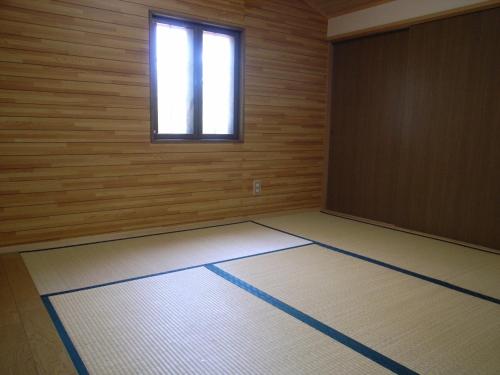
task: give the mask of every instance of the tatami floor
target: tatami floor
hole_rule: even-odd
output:
[[[496,374],[500,366],[500,260],[499,254],[367,224],[318,212],[306,212],[264,218],[257,220],[85,245],[0,256],[1,356],[0,373],[25,374],[168,374],[172,373],[325,374],[419,373],[424,374]]]

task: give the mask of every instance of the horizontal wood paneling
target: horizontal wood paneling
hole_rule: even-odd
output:
[[[328,17],[332,17],[348,13],[375,6],[393,0],[306,0],[312,7]]]
[[[155,0],[38,0],[2,0],[0,7],[0,246],[246,215],[289,209],[319,206],[322,181],[323,137],[326,106],[326,79],[327,65],[326,20],[300,1],[187,0],[179,1]],[[149,137],[148,9],[244,27],[246,40],[245,93],[245,142],[240,144],[150,144]],[[252,195],[252,179],[263,180],[263,194],[256,197]]]

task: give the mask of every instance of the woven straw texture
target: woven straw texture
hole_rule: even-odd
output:
[[[495,297],[500,299],[500,256],[454,244],[420,236],[375,226],[316,212],[303,213],[262,219],[257,221],[267,225],[366,256],[429,276],[472,290]]]
[[[32,252],[21,254],[40,294],[44,294],[73,289],[182,268],[299,245],[308,242],[298,238],[274,231],[252,223],[241,223],[210,228],[108,242],[37,252]]]
[[[336,329],[417,372],[429,374],[496,374],[500,366],[500,305],[461,293],[370,263],[337,253],[315,245],[221,264],[219,267]]]
[[[190,270],[56,296],[50,298],[83,361],[91,374],[326,374],[369,374],[388,373],[382,367],[228,282],[203,267]]]

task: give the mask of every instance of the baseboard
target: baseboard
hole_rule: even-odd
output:
[[[32,243],[12,245],[0,247],[0,254],[39,250],[62,247],[66,247],[82,245],[92,243],[131,238],[136,237],[160,234],[176,231],[194,229],[211,226],[228,224],[251,220],[255,220],[266,217],[283,215],[302,212],[316,211],[320,210],[320,206],[313,208],[309,208],[289,210],[255,215],[235,217],[209,221],[197,222],[186,224],[165,226],[129,231],[116,232],[96,235],[92,235],[56,240]]]
[[[445,237],[439,236],[417,231],[399,227],[395,225],[360,217],[335,211],[329,210],[324,208],[320,211],[335,216],[364,223],[389,229],[429,238],[441,241],[450,243],[461,246],[492,253],[500,254],[500,250],[495,249],[487,247],[481,245],[473,244]]]

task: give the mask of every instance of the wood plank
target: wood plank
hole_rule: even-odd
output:
[[[324,15],[329,18],[352,12],[358,11],[364,9],[382,4],[394,0],[305,0],[312,7],[320,12]]]
[[[55,67],[44,65],[33,64],[27,63],[19,64],[15,62],[0,62],[0,68],[3,76],[11,76],[26,80],[27,77],[37,81],[48,82],[45,80],[59,80],[65,82],[69,81],[72,83],[71,88],[77,82],[81,82],[101,84],[110,84],[126,86],[140,86],[149,87],[149,77],[146,75],[117,73],[109,72],[102,72],[84,69],[80,69],[59,67]],[[139,88],[135,87],[136,90],[142,90]],[[110,91],[105,89],[102,91]]]
[[[97,20],[93,20],[49,12],[53,9],[48,6],[45,10],[39,10],[6,5],[0,9],[0,19],[9,20],[28,23],[32,23],[38,25],[56,27],[64,29],[95,33],[103,35],[125,37],[142,40],[148,40],[148,32],[143,28],[114,24]]]
[[[112,24],[124,25],[146,29],[145,16],[140,16],[128,14],[122,12],[99,9],[82,5],[69,3],[60,1],[56,2],[49,0],[39,0],[35,2],[28,0],[3,0],[1,5],[16,7],[33,11],[62,15],[84,19],[104,22]],[[122,2],[122,5],[130,5],[126,2]]]
[[[14,297],[22,325],[34,362],[37,370],[32,373],[45,374],[50,375],[77,374],[61,340],[58,335],[24,264],[19,254],[7,254],[2,256],[2,262],[10,288]],[[11,336],[6,339],[11,343],[17,343],[19,339]],[[16,358],[16,363],[21,364],[21,358]],[[26,374],[31,369],[28,368]]]
[[[169,164],[173,165],[184,164],[192,164],[229,162],[240,161],[267,161],[275,165],[284,161],[295,160],[322,160],[321,156],[316,152],[303,152],[298,156],[293,148],[287,151],[237,152],[211,152],[207,153],[199,152],[170,154],[167,159],[163,154],[139,155],[116,154],[102,155],[87,154],[83,157],[80,155],[52,155],[42,156],[38,155],[35,159],[33,156],[5,156],[0,159],[0,167],[4,169],[15,169],[24,168],[28,169],[39,168],[58,168],[62,167],[97,166],[134,165],[158,165]]]
[[[214,197],[221,193],[216,182],[186,182],[192,186],[190,196],[182,196],[184,183],[170,184],[167,189],[160,186],[145,187],[109,188],[76,190],[61,192],[51,192],[4,195],[0,196],[2,203],[5,207],[2,209],[4,221],[0,232],[4,232],[49,226],[49,222],[57,222],[62,218],[53,216],[47,216],[51,210],[42,211],[37,216],[37,205],[46,205],[53,204],[60,205],[63,209],[57,215],[73,215],[66,217],[77,223],[89,219],[93,212],[98,212],[110,205],[107,201],[112,200],[111,209],[127,209],[133,205],[134,198],[141,197],[145,198],[150,197],[151,203],[145,202],[140,206],[135,208],[130,214],[139,215],[142,207],[151,213],[150,207],[156,207],[165,210],[176,205],[191,203],[201,204],[207,195]],[[267,196],[308,191],[317,187],[321,182],[319,178],[307,176],[294,176],[293,178],[285,177],[275,178],[263,177],[261,181],[268,185]],[[224,191],[236,198],[248,198],[251,192],[252,179],[247,179],[237,183],[226,181]],[[166,197],[173,197],[161,205],[153,203],[156,197]],[[15,219],[24,211],[24,207],[26,212],[34,211],[33,215],[27,218]],[[78,210],[79,205],[73,202],[94,202],[94,205],[87,203],[84,210]],[[9,209],[9,207],[23,207],[23,209]],[[129,203],[119,203],[120,199],[125,200]],[[77,209],[75,214],[71,212],[72,207]],[[89,207],[94,207],[95,211],[89,211]],[[44,221],[39,217],[49,217]],[[300,186],[307,185],[307,189]],[[11,216],[8,212],[14,212]],[[83,215],[84,211],[88,215]]]
[[[72,0],[56,1],[4,0],[0,6],[0,24],[4,33],[0,37],[0,165],[3,171],[0,215],[5,230],[0,245],[26,242],[133,228],[171,224],[177,219],[183,222],[218,219],[247,213],[320,206],[319,192],[324,173],[320,167],[323,157],[326,99],[326,71],[327,63],[326,20],[300,1],[188,0],[175,1],[151,0]],[[148,9],[220,23],[245,27],[245,120],[244,143],[174,144],[151,144],[149,133]],[[261,197],[253,196],[251,188],[253,179],[261,179],[265,184]],[[127,220],[119,216],[119,212],[130,216]]]
[[[10,374],[14,375],[19,374],[34,375],[38,374],[35,366],[35,362],[32,355],[29,343],[25,336],[25,332],[22,324],[20,322],[16,324],[8,324],[0,326],[0,334],[2,338],[0,341],[0,372],[3,374]]]
[[[16,49],[28,51],[34,51],[59,54],[81,57],[98,57],[103,59],[124,62],[128,62],[148,64],[148,54],[144,51],[136,51],[124,48],[117,47],[115,48],[73,43],[70,39],[62,41],[33,36],[25,36],[21,34],[9,34],[4,32],[0,34],[0,47]]]
[[[20,323],[20,320],[15,301],[11,291],[6,273],[3,267],[3,262],[0,258],[0,328],[4,326],[11,325],[15,325]],[[24,334],[20,336],[20,340],[24,338]],[[7,330],[15,329],[11,327]]]
[[[149,73],[148,65],[143,63],[126,62],[103,59],[99,56],[90,57],[72,56],[62,53],[47,52],[43,51],[25,50],[17,48],[9,48],[9,46],[0,47],[0,61],[10,62],[20,64],[27,63],[36,65],[69,68],[83,69],[89,71],[91,75],[94,72],[105,72],[140,75],[147,76]]]
[[[81,46],[90,46],[105,47],[109,49],[124,49],[128,51],[133,51],[144,54],[148,52],[148,44],[143,40],[121,36],[111,36],[103,35],[99,33],[70,30],[54,25],[49,26],[26,22],[8,20],[0,18],[0,29],[7,35],[12,35],[42,39],[44,40],[70,42],[79,44]]]
[[[146,195],[137,197],[131,196],[127,198],[125,204],[122,198],[106,199],[78,202],[61,202],[50,204],[36,204],[29,206],[25,203],[22,207],[16,206],[3,208],[0,214],[1,218],[9,217],[10,223],[18,229],[17,224],[13,224],[14,221],[60,215],[71,214],[77,214],[87,212],[93,212],[99,210],[105,211],[120,208],[138,208],[150,206],[161,206],[166,207],[174,204],[193,203],[202,203],[208,191],[204,190],[198,192],[194,191],[188,197],[180,193],[174,194],[158,190],[150,195]],[[248,194],[250,188],[235,187],[234,189],[227,188],[222,192],[214,189],[211,193],[213,200],[245,198]],[[295,192],[301,191],[302,187],[286,186],[279,185],[269,187],[269,193],[279,194]],[[319,183],[310,181],[310,185],[309,189],[315,189]],[[252,180],[247,180],[249,186]]]
[[[0,181],[5,182],[12,182],[31,181],[35,176],[38,181],[49,180],[56,180],[63,181],[67,179],[104,177],[156,175],[159,171],[163,174],[192,173],[218,172],[235,170],[239,168],[247,172],[253,171],[257,174],[264,170],[284,169],[303,170],[310,168],[314,169],[322,165],[321,159],[317,159],[297,160],[295,159],[283,160],[279,163],[270,163],[266,160],[248,161],[223,161],[215,163],[206,163],[202,165],[189,163],[191,164],[186,163],[178,165],[174,164],[152,165],[123,165],[101,166],[90,166],[47,168],[37,168],[36,170],[26,169],[6,169],[0,176]]]
[[[11,182],[5,182],[0,188],[0,196],[11,194],[26,194],[40,192],[58,192],[91,189],[110,188],[126,186],[128,187],[141,186],[150,186],[150,187],[181,184],[190,184],[221,181],[230,181],[237,178],[243,181],[247,181],[255,176],[255,172],[249,171],[234,172],[222,171],[211,172],[205,171],[203,178],[198,179],[191,173],[177,173],[159,176],[156,174],[142,175],[140,180],[135,176],[100,177],[57,180],[54,179],[41,181],[36,185],[21,183],[19,181]],[[308,170],[272,169],[268,171],[264,170],[257,171],[262,178],[297,178],[302,177],[317,176],[317,169]]]
[[[310,207],[311,200],[320,200],[320,188],[314,187],[313,191],[306,191],[299,194],[294,193],[286,195],[281,194],[276,196],[270,195],[262,196],[252,199],[229,201],[215,201],[210,204],[209,209],[203,211],[199,210],[200,203],[195,204],[190,207],[182,206],[183,210],[175,209],[161,216],[134,218],[124,218],[120,215],[114,215],[114,219],[104,225],[101,222],[97,223],[87,222],[83,224],[67,226],[59,225],[55,228],[34,229],[27,231],[19,231],[2,234],[5,238],[15,243],[29,243],[37,241],[55,240],[60,238],[77,237],[88,235],[148,228],[163,225],[174,225],[199,222],[237,217],[243,217],[281,211],[285,209],[301,209]],[[234,215],[237,208],[238,216]]]
[[[76,94],[99,95],[106,99],[104,96],[122,96],[132,98],[136,98],[139,103],[141,98],[149,99],[149,87],[143,86],[129,85],[95,82],[83,82],[71,80],[57,79],[47,79],[27,77],[11,77],[2,75],[0,78],[0,87],[7,90],[19,90],[22,95],[26,91],[42,91],[55,93],[72,94]]]
[[[0,374],[28,374],[38,374],[27,336],[16,303],[13,292],[12,292],[4,263],[6,256],[1,254],[0,259],[0,361]]]

